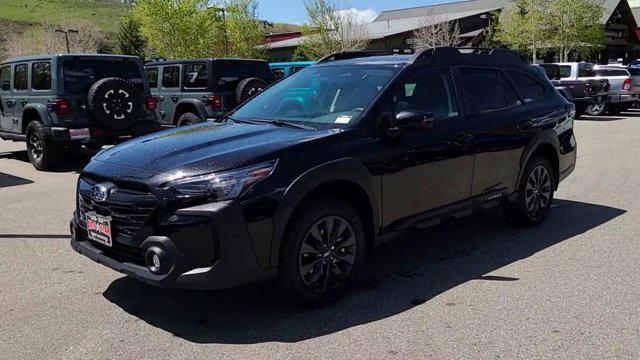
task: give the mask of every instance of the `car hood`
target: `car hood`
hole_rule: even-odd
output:
[[[142,170],[147,173],[161,173],[174,176],[178,174],[195,175],[229,169],[273,159],[280,149],[340,132],[340,129],[326,130],[308,130],[277,126],[271,124],[221,123],[207,122],[191,126],[162,131],[134,139],[102,151],[93,160],[123,167]]]

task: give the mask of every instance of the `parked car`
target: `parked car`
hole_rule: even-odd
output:
[[[300,61],[298,62],[278,62],[269,64],[271,71],[276,79],[277,80],[287,77],[303,69],[316,63],[313,61]]]
[[[577,144],[573,131],[574,105],[563,98],[542,74],[518,53],[507,50],[436,48],[409,55],[374,55],[370,53],[337,53],[273,85],[229,114],[222,123],[208,122],[185,128],[170,129],[103,150],[84,168],[78,180],[77,208],[71,222],[72,248],[95,261],[152,285],[179,288],[221,288],[277,277],[283,288],[306,304],[318,305],[334,300],[347,290],[361,270],[366,252],[395,232],[417,226],[428,226],[450,216],[458,217],[477,209],[504,206],[506,216],[527,227],[541,223],[549,214],[557,185],[574,170]]]
[[[105,144],[114,144],[125,138],[146,134],[161,129],[155,113],[157,102],[150,92],[149,87],[143,75],[143,65],[138,57],[115,55],[47,55],[26,57],[0,62],[0,138],[18,141],[26,141],[29,159],[37,170],[48,170],[54,168],[62,158],[64,149],[84,145],[97,149]]]
[[[560,93],[576,105],[576,110],[575,118],[581,117],[586,111],[588,107],[594,105],[598,106],[606,103],[609,99],[609,89],[610,85],[606,79],[566,79],[562,80],[563,77],[561,69],[561,65],[548,63],[536,65],[543,69],[547,77]]]
[[[638,87],[638,79],[630,75],[629,71],[626,67],[611,65],[596,65],[591,67],[591,64],[585,63],[559,63],[562,74],[562,80],[577,79],[587,80],[598,79],[607,79],[610,85],[608,102],[604,103],[589,105],[585,112],[590,115],[601,115],[606,113],[614,115],[629,108],[638,101],[638,96],[640,93],[640,87]]]
[[[179,126],[193,124],[209,118],[221,117],[246,100],[261,91],[274,81],[267,62],[260,60],[236,59],[191,59],[187,60],[162,61],[149,63],[145,67],[146,74],[152,93],[159,98],[159,114],[162,124],[166,126]]]

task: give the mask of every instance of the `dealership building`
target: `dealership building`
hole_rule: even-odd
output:
[[[427,24],[456,21],[459,28],[459,46],[478,46],[482,44],[490,30],[492,22],[497,21],[495,14],[515,2],[510,0],[471,0],[466,1],[394,10],[384,11],[372,22],[363,25],[369,41],[367,50],[404,51],[410,49],[408,40],[413,36],[414,32]],[[638,26],[640,18],[640,0],[634,0],[630,3],[626,0],[605,0],[605,10],[602,22],[605,26],[606,40],[602,48],[591,54],[589,59],[580,59],[576,53],[573,60],[587,60],[604,64],[611,59],[623,59],[628,60],[640,58],[640,30]],[[296,49],[303,40],[303,35],[268,43],[270,61],[291,61]]]

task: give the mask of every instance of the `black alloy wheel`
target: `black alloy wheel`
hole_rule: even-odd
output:
[[[532,170],[526,183],[525,196],[525,202],[527,210],[532,218],[536,218],[548,207],[551,200],[551,176],[547,168],[543,165],[539,165]]]

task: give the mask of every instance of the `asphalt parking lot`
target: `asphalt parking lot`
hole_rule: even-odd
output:
[[[376,252],[368,263],[365,280],[348,297],[331,306],[314,310],[301,310],[284,304],[274,284],[259,284],[226,291],[168,291],[144,285],[82,257],[71,250],[68,239],[68,224],[74,205],[74,189],[78,172],[90,158],[91,152],[75,153],[57,173],[36,172],[28,162],[23,143],[0,142],[0,358],[25,359],[147,358],[152,359],[189,358],[325,358],[435,358],[562,358],[571,359],[640,358],[640,249],[637,236],[640,232],[640,144],[640,111],[616,117],[587,118],[575,122],[579,158],[576,171],[562,183],[549,219],[538,228],[520,229],[506,223],[497,210],[402,235]]]

